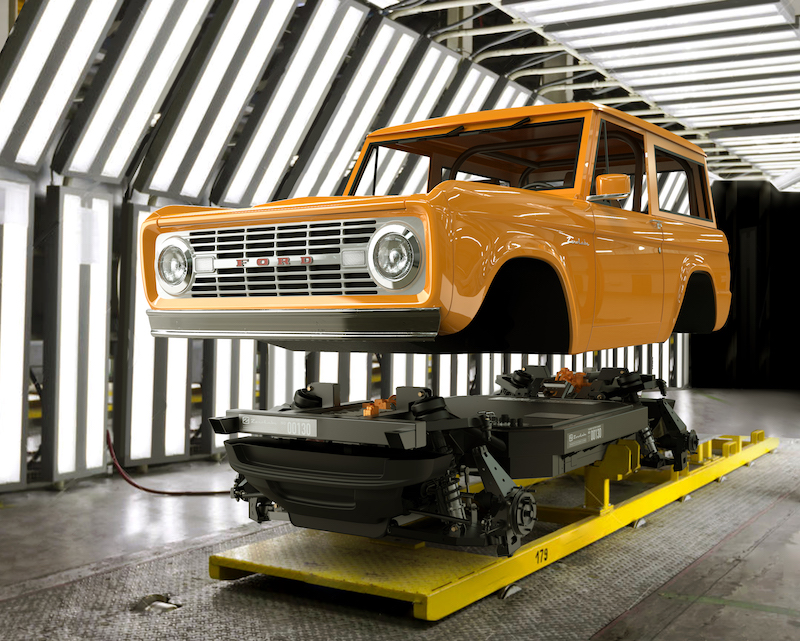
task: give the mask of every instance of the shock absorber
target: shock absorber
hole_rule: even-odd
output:
[[[641,431],[642,440],[644,444],[646,452],[645,453],[646,456],[657,454],[658,450],[654,439],[652,434],[652,430],[649,425]]]
[[[444,479],[440,491],[443,511],[446,511],[449,516],[461,519],[466,519],[466,511],[464,503],[461,497],[458,474],[455,469],[450,469]]]
[[[642,460],[642,465],[659,469],[665,465],[666,461],[664,456],[659,452],[650,426],[649,425],[640,432],[643,445]]]

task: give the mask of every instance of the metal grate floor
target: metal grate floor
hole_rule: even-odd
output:
[[[784,440],[776,453],[760,458],[753,467],[736,470],[724,483],[714,483],[694,493],[690,502],[672,504],[648,517],[645,528],[624,529],[517,583],[522,590],[505,601],[491,596],[435,624],[412,619],[409,604],[255,575],[227,583],[208,578],[208,555],[293,531],[292,526],[279,526],[191,550],[174,551],[69,582],[70,575],[56,575],[31,584],[31,591],[21,592],[19,586],[0,590],[0,636],[9,641],[36,639],[70,640],[111,639],[129,640],[218,638],[287,640],[308,639],[449,639],[458,638],[499,639],[586,639],[641,600],[800,483],[800,441]],[[140,614],[130,609],[143,595],[168,592],[184,607],[165,614]]]

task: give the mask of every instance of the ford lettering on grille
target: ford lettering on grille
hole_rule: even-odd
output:
[[[202,258],[210,271],[198,271],[188,296],[196,297],[308,296],[315,295],[378,295],[378,287],[371,277],[364,257],[370,240],[378,227],[375,219],[349,219],[322,222],[288,223],[240,228],[224,228],[193,231],[184,237],[191,245],[198,259]],[[352,256],[362,257],[353,261]]]

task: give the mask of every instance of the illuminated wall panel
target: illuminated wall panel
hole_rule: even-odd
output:
[[[346,0],[326,0],[315,5],[306,27],[283,73],[257,98],[244,130],[223,169],[211,196],[212,202],[233,206],[267,202],[273,199],[278,188],[319,111],[327,94],[369,11],[365,6]]]
[[[212,0],[132,0],[127,5],[117,30],[110,40],[108,50],[86,95],[80,105],[56,151],[52,166],[57,172],[73,176],[89,176],[99,180],[116,183],[121,181],[184,61],[206,16]]]
[[[26,169],[38,168],[78,90],[90,65],[97,54],[122,0],[29,0],[23,7],[17,22],[0,54],[0,163]]]
[[[26,454],[28,395],[27,350],[29,335],[33,214],[33,186],[26,182],[0,176],[0,489],[10,489],[24,485],[26,478]]]
[[[346,75],[340,80],[336,90],[328,99],[331,107],[317,119],[318,126],[313,127],[302,148],[306,152],[294,165],[279,196],[325,196],[337,194],[353,160],[378,113],[386,103],[387,96],[418,38],[417,34],[387,19],[378,18],[369,23],[369,34],[363,34],[345,70]]]
[[[181,199],[193,201],[204,195],[216,172],[218,162],[267,67],[293,13],[295,3],[270,0],[225,0],[217,9],[214,19],[204,34],[175,90],[175,97],[161,118],[151,146],[138,173],[136,186],[140,191],[168,195]]]
[[[139,249],[139,227],[152,211],[148,206],[125,204],[122,213],[122,253],[120,267],[120,311],[114,384],[114,432],[115,450],[123,465],[144,465],[188,458],[191,400],[191,352],[189,339],[151,337],[147,312],[149,308],[141,280],[141,257]]]
[[[46,382],[43,403],[43,457],[46,480],[54,481],[91,474],[103,469],[105,464],[105,436],[108,414],[108,344],[112,215],[112,199],[107,195],[90,193],[62,187],[50,187],[47,191],[47,207],[43,217],[49,231],[44,242],[46,260],[45,281],[50,289],[40,295],[45,297],[44,375]]]

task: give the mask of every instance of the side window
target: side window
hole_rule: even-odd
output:
[[[656,147],[655,154],[659,211],[706,219],[710,219],[709,210],[706,201],[705,171],[700,164]]]
[[[591,193],[595,194],[596,177],[603,174],[625,174],[629,176],[632,190],[630,196],[624,201],[600,201],[605,204],[631,211],[647,213],[647,204],[646,167],[643,136],[604,119],[601,122],[600,136],[598,145]]]

